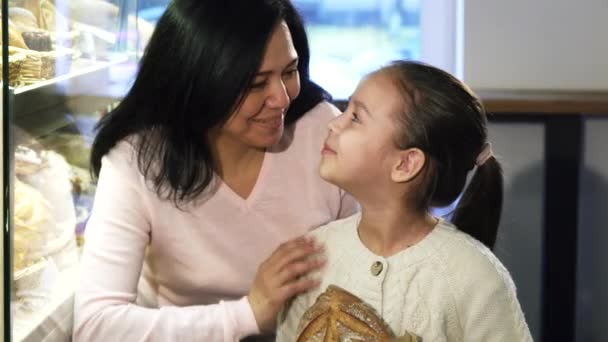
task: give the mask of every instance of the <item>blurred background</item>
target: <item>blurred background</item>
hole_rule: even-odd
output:
[[[311,47],[311,77],[333,95],[335,104],[342,108],[362,75],[394,59],[416,59],[441,67],[465,81],[482,99],[490,117],[490,139],[504,166],[505,184],[504,209],[495,253],[510,271],[517,286],[519,299],[536,341],[606,341],[605,327],[608,323],[608,247],[608,77],[608,0],[293,0],[305,20]],[[79,251],[95,188],[86,170],[94,126],[101,116],[113,109],[130,86],[150,34],[170,0],[3,0],[2,19],[6,37],[1,64],[8,67],[3,77],[2,118],[4,208],[3,261],[3,307],[4,339],[18,341],[69,341],[71,332],[73,297]],[[47,215],[44,221],[33,221],[32,211]],[[450,208],[437,208],[436,212],[449,218]]]

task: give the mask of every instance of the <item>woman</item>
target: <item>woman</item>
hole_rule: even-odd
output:
[[[319,285],[301,276],[323,265],[323,261],[309,261],[305,258],[321,248],[309,239],[296,237],[327,222],[352,214],[357,206],[351,197],[318,177],[317,167],[327,124],[339,112],[327,102],[329,95],[308,79],[309,47],[301,20],[289,0],[175,0],[168,6],[151,38],[132,89],[115,111],[102,119],[93,148],[91,164],[98,180],[95,204],[87,228],[79,288],[75,299],[75,341],[234,341],[244,337],[273,331],[278,310],[289,297]]]

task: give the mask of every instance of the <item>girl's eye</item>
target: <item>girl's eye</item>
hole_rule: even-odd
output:
[[[351,121],[353,122],[360,123],[361,123],[361,121],[357,113],[353,112],[352,115]]]

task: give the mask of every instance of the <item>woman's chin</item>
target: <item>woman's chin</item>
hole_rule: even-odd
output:
[[[267,149],[276,146],[281,141],[283,134],[283,130],[280,130],[280,132],[277,131],[277,132],[271,135],[267,135],[256,139],[254,141],[250,141],[250,145],[259,149]]]

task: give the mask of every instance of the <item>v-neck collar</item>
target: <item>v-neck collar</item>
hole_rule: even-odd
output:
[[[249,195],[245,198],[242,197],[226,184],[223,180],[217,173],[214,175],[219,183],[218,193],[222,194],[241,209],[249,209],[265,186],[265,181],[272,158],[272,154],[267,151],[264,154],[261,166],[254,185]]]

